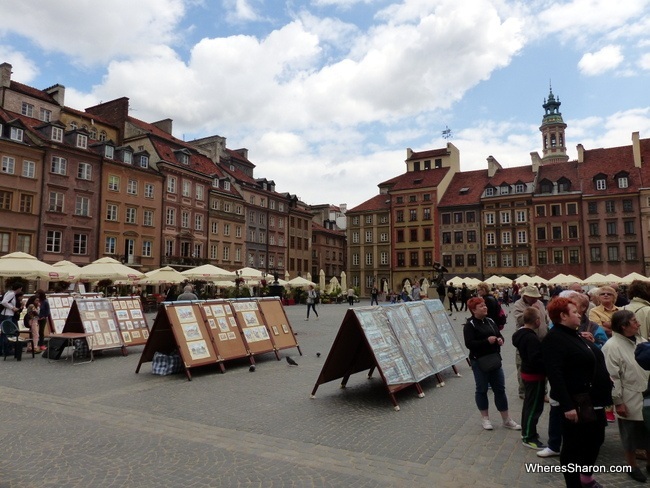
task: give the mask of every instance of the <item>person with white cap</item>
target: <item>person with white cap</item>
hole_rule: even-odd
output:
[[[536,286],[530,285],[520,290],[521,298],[514,303],[511,312],[515,319],[515,325],[517,329],[521,328],[524,324],[524,312],[529,307],[534,307],[539,311],[540,317],[540,326],[535,331],[540,341],[544,338],[548,331],[548,325],[550,321],[544,305],[541,300],[542,296]],[[518,389],[519,396],[522,400],[525,395],[525,386],[521,378],[521,358],[517,350],[516,357],[516,363],[518,382],[519,384]]]

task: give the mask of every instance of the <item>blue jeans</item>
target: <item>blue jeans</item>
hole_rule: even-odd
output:
[[[494,392],[494,400],[498,411],[503,412],[508,410],[508,402],[505,391],[505,376],[502,368],[493,371],[488,373],[483,372],[478,366],[478,361],[472,360],[472,368],[474,375],[476,385],[475,396],[475,401],[477,406],[480,411],[488,410],[489,404],[487,393],[488,389],[489,384]]]

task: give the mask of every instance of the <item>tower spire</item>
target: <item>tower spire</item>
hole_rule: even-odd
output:
[[[561,100],[553,94],[551,80],[549,80],[549,94],[542,105],[545,111],[542,119],[542,123],[539,129],[542,133],[543,154],[542,161],[542,165],[549,162],[568,161],[568,155],[566,154],[565,135],[566,124],[564,122],[560,110]]]

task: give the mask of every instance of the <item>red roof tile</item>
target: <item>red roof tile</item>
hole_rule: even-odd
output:
[[[447,156],[449,155],[449,150],[445,147],[446,148],[441,148],[437,149],[424,151],[420,152],[413,152],[409,158],[405,161],[418,160],[428,158]]]
[[[58,102],[50,95],[44,91],[12,80],[10,82],[9,89],[23,94],[35,98],[37,98],[52,104],[58,105]]]
[[[408,172],[381,183],[377,186],[389,186],[391,191],[437,187],[447,173],[451,169],[448,167],[434,169]]]
[[[499,186],[505,183],[511,185],[518,182],[531,183],[535,180],[535,175],[532,170],[532,165],[526,165],[524,166],[519,166],[503,168],[497,170],[494,176],[490,179],[490,183],[494,186]]]
[[[438,205],[438,207],[464,205],[478,205],[482,194],[488,182],[488,169],[479,170],[456,173],[453,178]],[[467,188],[467,191],[463,193],[459,190]]]
[[[626,194],[638,190],[642,183],[640,169],[634,166],[633,152],[632,145],[609,148],[601,148],[584,151],[584,159],[582,163],[578,163],[578,173],[583,185],[582,190],[584,195]],[[619,188],[614,176],[624,171],[629,174],[629,184],[627,188]],[[595,176],[600,174],[606,175],[607,188],[605,191],[596,189]],[[644,141],[643,147],[648,151],[648,143]]]
[[[390,207],[390,196],[386,194],[379,194],[353,208],[348,210],[348,212],[362,212],[375,211],[388,210]]]

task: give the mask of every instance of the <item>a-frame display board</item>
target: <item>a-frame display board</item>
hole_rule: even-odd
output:
[[[454,365],[464,360],[467,360],[467,355],[458,336],[449,320],[448,316],[441,301],[432,299],[430,300],[424,300],[423,302],[430,314],[437,328],[438,334],[443,343],[446,350],[450,357],[451,365]]]
[[[381,307],[362,307],[348,310],[343,320],[311,395],[314,397],[319,385],[342,378],[341,387],[345,387],[351,375],[361,371],[377,369],[396,411],[400,409],[394,396],[397,391],[415,385],[420,396],[423,395],[403,350],[388,320]]]
[[[70,294],[60,294],[48,294],[46,295],[48,303],[50,306],[50,314],[48,322],[49,333],[62,333],[74,299]]]
[[[302,353],[279,297],[258,298],[258,304],[271,338],[277,351],[295,347],[301,356]]]
[[[123,341],[126,347],[141,345],[145,344],[149,336],[149,328],[143,313],[141,302],[139,297],[119,297],[111,300]]]
[[[159,310],[149,334],[149,338],[145,346],[136,369],[138,374],[142,363],[152,361],[155,352],[162,352],[168,354],[177,349],[183,361],[187,378],[191,380],[190,368],[218,363],[223,371],[223,364],[218,361],[218,356],[200,308],[202,304],[195,302],[182,302],[163,302]]]
[[[243,335],[246,346],[251,354],[260,354],[268,352],[274,352],[278,361],[280,358],[277,351],[272,341],[260,310],[257,300],[251,299],[239,299],[230,301],[230,303],[238,325]]]
[[[93,334],[87,338],[89,348],[94,351],[118,348],[122,349],[122,354],[126,356],[126,351],[117,323],[113,307],[108,298],[75,298],[71,307],[64,326],[62,332],[66,333],[71,332]]]
[[[204,322],[208,324],[207,330],[210,334],[218,356],[218,360],[222,361],[250,356],[251,364],[254,364],[253,359],[246,347],[240,330],[235,319],[230,303],[225,300],[209,300],[200,303],[199,309],[202,313]]]

